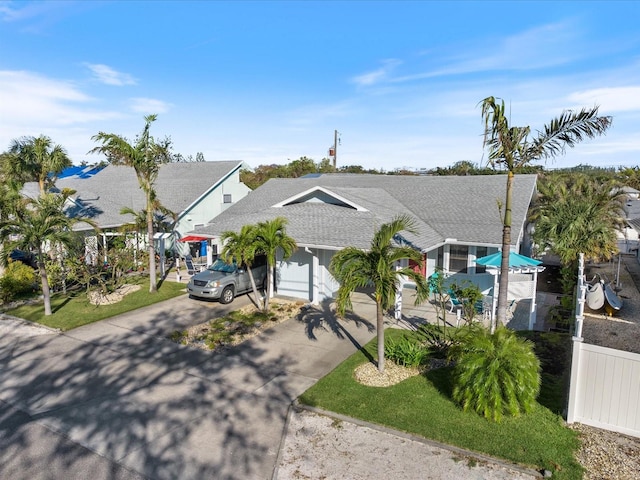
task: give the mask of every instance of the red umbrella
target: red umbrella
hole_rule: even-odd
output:
[[[199,242],[203,241],[208,240],[208,237],[199,236],[195,235],[188,235],[178,240],[181,242]]]

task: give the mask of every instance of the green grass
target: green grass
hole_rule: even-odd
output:
[[[451,368],[444,368],[431,371],[386,388],[367,387],[357,382],[352,375],[358,365],[368,361],[367,356],[375,356],[376,344],[375,339],[365,346],[367,353],[357,352],[307,391],[299,398],[302,403],[390,427],[463,448],[501,458],[532,468],[551,470],[556,479],[582,479],[582,468],[575,459],[574,454],[579,445],[576,433],[564,426],[562,418],[538,403],[532,413],[516,418],[506,418],[499,424],[491,422],[472,412],[463,412],[451,399]],[[407,333],[388,329],[386,337],[397,339]]]
[[[185,293],[185,286],[179,283],[171,282],[162,282],[156,294],[149,294],[149,277],[133,277],[127,283],[141,284],[141,289],[125,296],[122,301],[109,305],[93,305],[89,302],[86,291],[76,292],[67,295],[59,294],[54,294],[51,299],[52,315],[45,317],[43,303],[23,306],[7,311],[7,314],[54,328],[60,329],[64,331],[130,311],[175,297]]]

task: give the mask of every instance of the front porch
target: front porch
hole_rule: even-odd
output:
[[[438,323],[436,309],[432,300],[421,305],[414,306],[416,291],[411,288],[404,288],[402,294],[401,318],[397,320],[389,317],[388,321],[390,326],[395,326],[399,328],[415,328],[422,323]],[[559,303],[558,294],[540,291],[536,293],[536,320],[532,330],[547,331],[555,325],[548,324],[547,319],[550,308]],[[513,330],[528,330],[531,307],[531,299],[523,299],[516,302],[512,310],[513,314],[506,326]],[[455,307],[452,314],[446,309],[446,320],[449,326],[456,326],[457,322],[460,326],[465,324],[464,317],[458,322]],[[489,328],[489,318],[478,312],[474,318],[474,322],[481,322]],[[363,293],[353,297],[354,308],[356,302],[374,301]]]

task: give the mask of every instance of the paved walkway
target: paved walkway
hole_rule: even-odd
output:
[[[332,462],[333,449],[348,447],[364,466],[380,455],[361,442],[364,434],[370,441],[396,445],[393,458],[375,473],[365,469],[368,478],[395,478],[410,462],[419,473],[428,455],[446,457],[433,445],[407,447],[406,439],[394,436],[392,431],[381,432],[361,427],[345,428],[350,436],[338,438],[322,457],[324,463],[318,463],[307,472],[288,472],[289,459],[277,457],[282,445],[297,445],[295,451],[314,459],[316,441],[294,440],[300,430],[291,430],[294,425],[313,426],[315,435],[325,435],[316,429],[319,419],[297,415],[286,430],[290,402],[374,336],[374,325],[367,320],[375,318],[375,304],[364,295],[354,298],[354,314],[339,322],[329,309],[308,309],[303,317],[286,321],[224,354],[214,354],[179,346],[162,338],[173,330],[186,328],[248,303],[248,296],[240,297],[228,306],[191,300],[184,296],[61,334],[27,328],[29,334],[15,321],[11,330],[4,328],[0,340],[0,478],[23,479],[207,479],[271,479],[282,461],[278,478],[363,478],[353,462]],[[466,468],[470,478],[514,478],[500,466],[483,463],[476,468]],[[440,474],[430,478],[450,478],[448,468],[458,462],[459,453],[449,453]],[[400,325],[410,326],[412,316],[407,315]]]

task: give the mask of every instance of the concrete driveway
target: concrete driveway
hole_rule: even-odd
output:
[[[309,310],[303,318],[289,320],[223,354],[212,354],[177,345],[162,338],[169,332],[219,316],[223,312],[248,302],[247,296],[238,298],[230,306],[191,300],[186,295],[61,334],[20,335],[17,329],[0,337],[0,478],[25,479],[77,478],[108,479],[202,479],[267,479],[273,474],[289,404],[296,397],[375,335],[367,302],[362,303],[362,318],[357,315],[338,323],[329,311]]]

